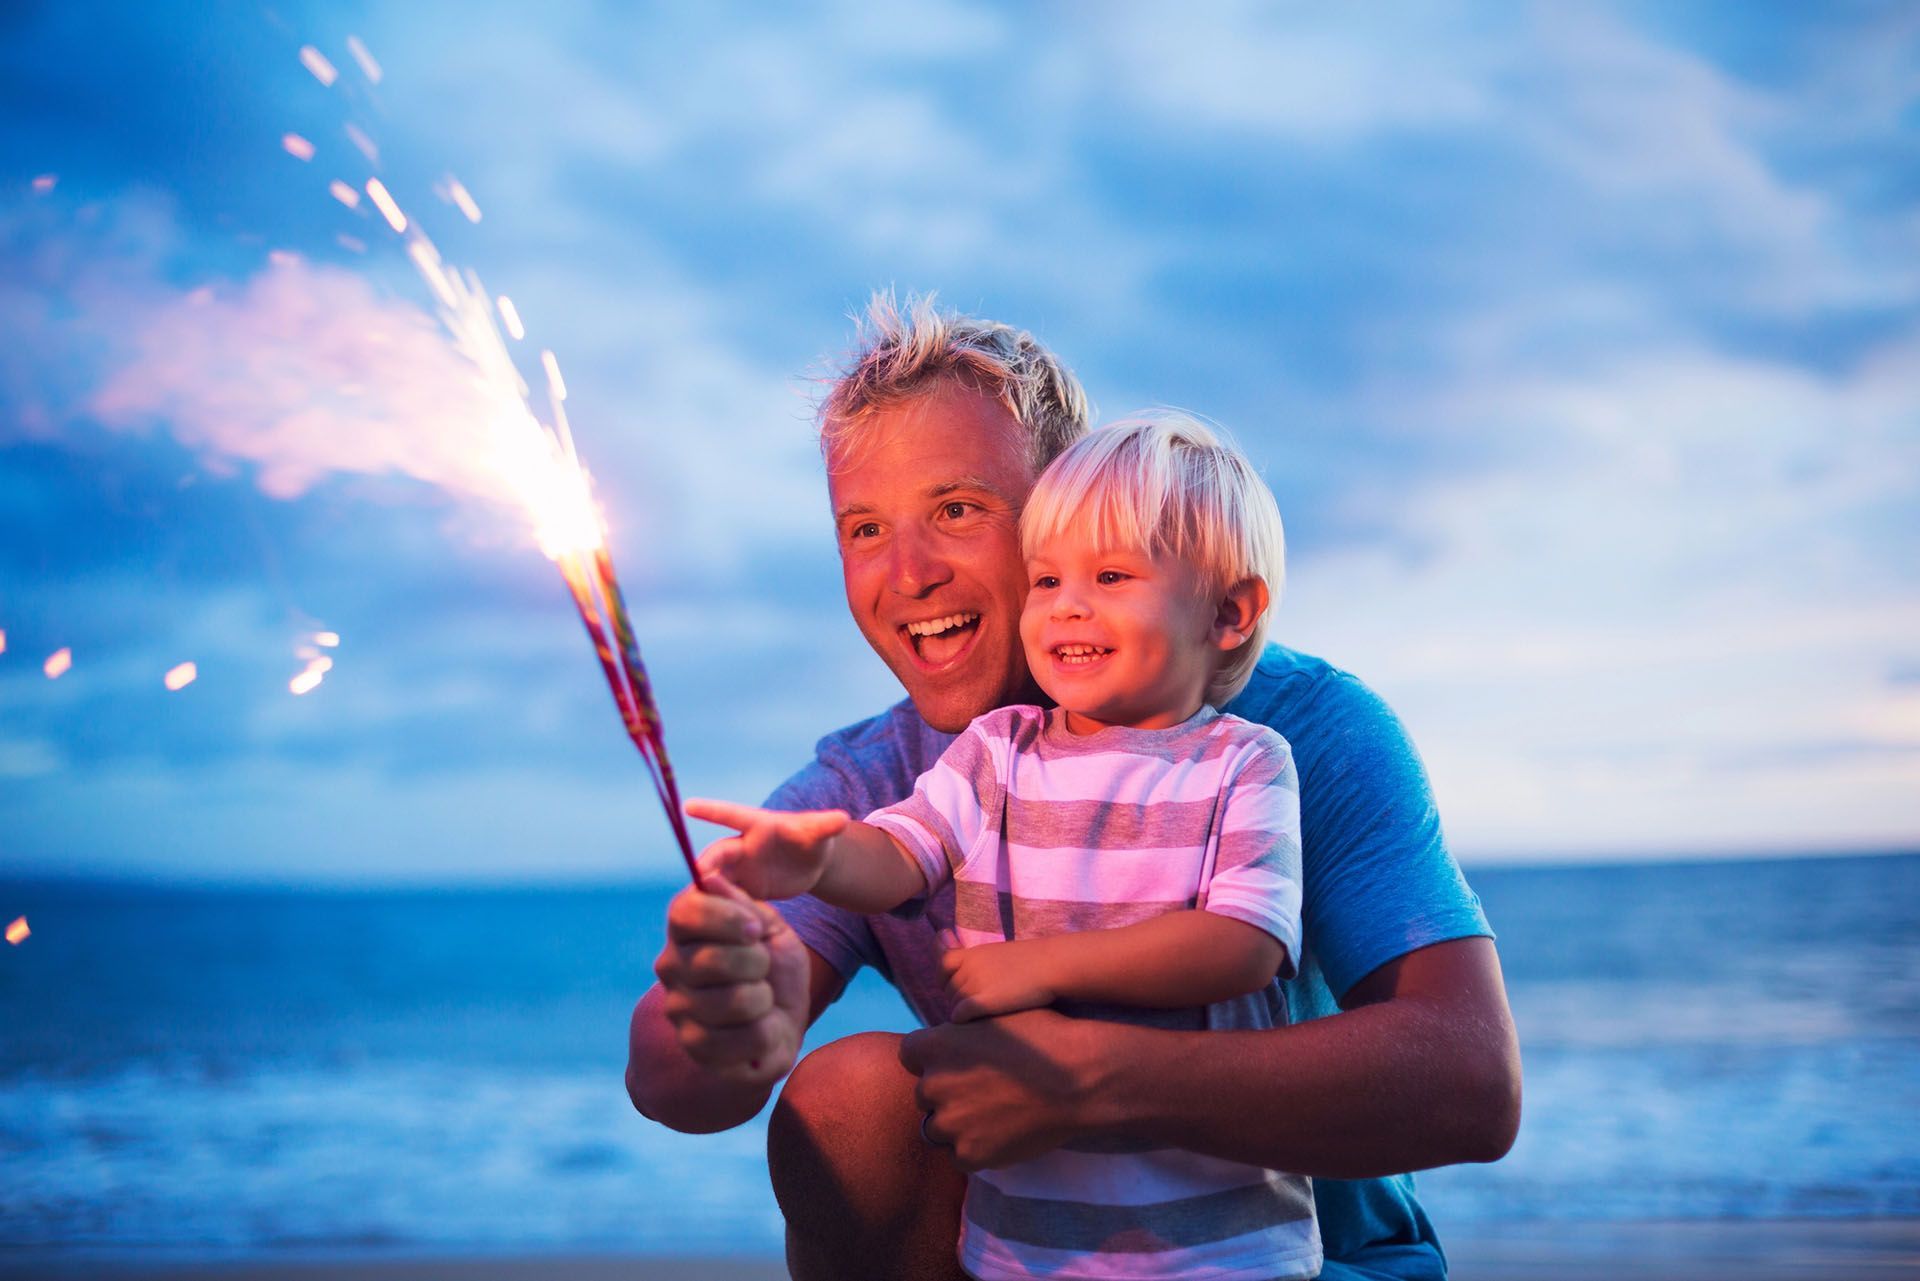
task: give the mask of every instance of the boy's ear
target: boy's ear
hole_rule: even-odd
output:
[[[1208,640],[1222,651],[1232,651],[1245,644],[1251,637],[1255,627],[1269,605],[1269,591],[1264,579],[1256,576],[1244,579],[1233,585],[1217,604],[1216,614]]]

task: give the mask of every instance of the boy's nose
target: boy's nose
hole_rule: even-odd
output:
[[[1063,585],[1055,594],[1050,610],[1050,617],[1056,620],[1067,620],[1080,619],[1088,616],[1089,611],[1083,595],[1076,589]]]

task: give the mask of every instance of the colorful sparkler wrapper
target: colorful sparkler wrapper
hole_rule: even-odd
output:
[[[590,638],[628,735],[645,761],[695,887],[705,889],[685,819],[680,795],[665,745],[660,715],[610,558],[603,545],[595,550],[589,565],[583,553],[567,551],[555,558]]]

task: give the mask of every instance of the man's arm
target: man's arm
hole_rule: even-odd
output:
[[[1119,1134],[1314,1177],[1350,1179],[1381,1176],[1453,1163],[1494,1161],[1511,1148],[1520,1114],[1520,1072],[1517,1042],[1492,940],[1473,936],[1424,947],[1382,966],[1350,990],[1343,1013],[1271,1030],[1171,1032],[1066,1017],[1040,1010],[915,1032],[902,1045],[902,1062],[920,1076],[919,1103],[932,1114],[928,1134],[953,1145],[957,1162],[968,1169],[1011,1164],[1089,1134]]]
[[[775,1084],[794,1066],[805,1031],[838,994],[844,981],[835,969],[805,945],[773,910],[723,892],[733,887],[717,882],[723,893],[709,894],[690,887],[675,897],[668,911],[668,940],[654,966],[660,981],[637,1002],[630,1024],[626,1087],[637,1111],[671,1128],[690,1133],[716,1132],[746,1122],[763,1108]]]

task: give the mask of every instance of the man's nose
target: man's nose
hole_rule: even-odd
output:
[[[893,540],[889,569],[889,584],[894,593],[915,598],[923,596],[953,578],[951,567],[928,536],[917,532],[903,532]]]

